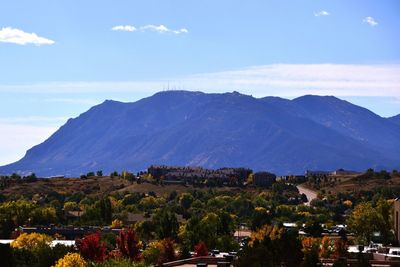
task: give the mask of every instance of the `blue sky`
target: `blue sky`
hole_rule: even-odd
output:
[[[0,114],[0,164],[9,163],[23,156],[26,149],[44,140],[70,117],[74,117],[106,99],[133,101],[167,88],[221,92],[235,90],[258,97],[272,95],[292,98],[305,94],[334,95],[371,109],[382,117],[400,114],[400,2],[396,0],[304,0],[282,1],[187,0],[105,1],[39,0],[33,1],[3,0],[0,10]]]

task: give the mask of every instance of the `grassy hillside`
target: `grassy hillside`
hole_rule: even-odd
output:
[[[115,192],[144,193],[154,192],[157,196],[164,196],[169,194],[174,191],[178,193],[192,190],[194,187],[190,185],[159,185],[148,182],[138,183],[128,181],[119,177],[104,176],[100,177],[93,176],[85,179],[75,178],[60,178],[38,179],[33,182],[24,182],[14,183],[3,189],[0,189],[0,194],[7,197],[12,197],[16,199],[22,196],[26,198],[30,198],[36,194],[43,195],[53,194],[66,195],[70,195],[76,193],[82,193],[86,195],[107,195]],[[240,191],[240,188],[226,187],[216,187],[215,191]],[[196,187],[197,190],[208,190],[207,186],[203,188]],[[246,189],[246,191],[251,191],[256,189]]]
[[[385,171],[379,172],[368,171],[362,174],[342,175],[330,176],[319,178],[314,179],[310,179],[305,185],[310,188],[319,191],[323,193],[325,192],[338,193],[355,192],[368,191],[374,191],[381,188],[394,189],[400,189],[400,174],[395,171],[390,173]]]
[[[103,177],[89,177],[85,179],[75,178],[61,178],[39,179],[33,182],[25,182],[15,183],[0,191],[4,195],[8,196],[11,195],[29,197],[36,194],[46,195],[50,193],[56,193],[62,195],[72,194],[74,193],[81,192],[85,194],[93,194],[91,193],[100,194],[109,193],[131,185],[129,181],[116,177],[111,179],[108,175]]]

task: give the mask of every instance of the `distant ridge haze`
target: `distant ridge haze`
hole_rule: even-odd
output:
[[[307,95],[291,100],[275,97],[256,98],[238,93],[208,94],[200,92],[178,91],[164,91],[132,103],[124,103],[108,100],[101,104],[93,107],[76,118],[68,120],[60,129],[44,142],[30,149],[22,159],[14,163],[0,167],[0,173],[25,172],[34,172],[42,176],[61,174],[74,176],[91,171],[102,170],[106,173],[113,171],[129,170],[134,171],[142,170],[152,164],[183,165],[201,166],[209,168],[230,167],[247,167],[257,170],[266,170],[280,174],[302,173],[308,169],[334,170],[340,168],[356,170],[364,170],[370,167],[391,169],[400,167],[400,116],[389,118],[383,118],[368,110],[332,96],[319,96]]]

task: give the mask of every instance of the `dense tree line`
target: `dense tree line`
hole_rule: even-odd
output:
[[[69,261],[75,262],[77,266],[88,264],[99,266],[127,266],[134,261],[137,266],[162,263],[170,260],[189,257],[192,250],[197,255],[203,255],[214,249],[225,251],[240,251],[237,266],[247,266],[246,262],[254,262],[255,266],[275,266],[282,264],[289,266],[316,266],[322,257],[338,259],[345,254],[346,247],[352,242],[366,244],[374,238],[373,233],[380,232],[379,241],[387,244],[395,242],[391,230],[393,197],[400,193],[400,188],[392,187],[380,187],[373,190],[333,194],[321,194],[308,206],[302,204],[305,200],[294,185],[289,182],[281,181],[275,183],[268,189],[252,189],[221,190],[217,188],[188,188],[181,192],[167,190],[168,186],[159,185],[166,188],[161,194],[153,192],[141,193],[121,190],[105,193],[79,191],[67,194],[52,192],[27,196],[8,195],[0,197],[0,238],[8,238],[18,235],[14,230],[20,226],[42,226],[74,224],[76,226],[110,226],[114,228],[123,228],[119,235],[96,232],[86,236],[78,242],[76,251],[65,247],[49,247],[49,237],[37,236],[28,237],[39,239],[41,246],[33,248],[15,244],[10,247],[2,247],[0,252],[14,260],[11,266],[26,266],[27,261],[33,266],[48,266]],[[355,241],[346,239],[346,233],[340,233],[340,241],[322,238],[323,229],[341,223],[348,224],[350,231],[355,234]],[[251,239],[238,242],[234,232],[241,226],[252,231]],[[143,214],[146,219],[131,225],[123,225],[130,213]],[[75,221],[69,221],[67,216],[68,212],[80,212],[81,216]],[[290,230],[282,226],[286,222],[296,223],[297,228]],[[299,227],[306,233],[307,237],[297,235]],[[131,177],[129,173],[115,174],[121,176]],[[23,241],[28,244],[33,242]]]

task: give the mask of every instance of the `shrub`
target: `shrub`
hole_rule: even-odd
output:
[[[196,258],[197,257],[203,256],[207,256],[208,254],[208,249],[205,243],[201,241],[202,242],[199,242],[194,248]]]
[[[161,265],[164,263],[176,260],[177,258],[177,256],[175,252],[175,247],[174,249],[175,244],[173,240],[171,239],[165,239],[161,241],[161,247],[160,254],[158,258],[158,264]]]
[[[186,259],[191,258],[191,256],[189,248],[187,245],[183,245],[181,248],[180,252],[179,253],[179,258],[182,259]]]
[[[115,229],[116,228],[121,228],[123,227],[123,223],[122,221],[118,219],[115,219],[112,221],[111,228]]]
[[[11,247],[17,249],[24,249],[31,250],[40,247],[45,246],[49,246],[52,240],[50,236],[43,234],[36,233],[32,233],[28,234],[29,233],[23,233],[16,239],[11,243]]]
[[[106,232],[101,234],[101,239],[105,244],[108,250],[111,251],[115,249],[116,245],[116,237],[117,237],[115,233],[111,232]]]
[[[68,253],[68,254],[63,257],[64,258],[59,259],[55,265],[55,267],[85,267],[86,265],[86,261],[77,253]]]
[[[141,262],[142,263],[133,263],[130,259],[118,258],[116,259],[109,259],[105,261],[98,263],[100,262],[93,263],[89,266],[94,267],[143,267],[148,266]]]
[[[87,235],[82,239],[78,240],[77,241],[77,247],[80,253],[85,259],[89,260],[98,261],[100,262],[105,260],[107,252],[106,245],[105,243],[101,241],[101,236],[99,232],[91,234]]]
[[[151,265],[155,265],[158,261],[161,251],[161,245],[159,241],[154,241],[156,242],[151,242],[144,251],[143,253],[143,257],[144,261],[147,266]]]
[[[124,256],[129,258],[134,261],[138,261],[142,259],[142,256],[140,252],[141,245],[138,237],[133,229],[123,229],[120,233],[116,240],[118,249],[121,253]]]

